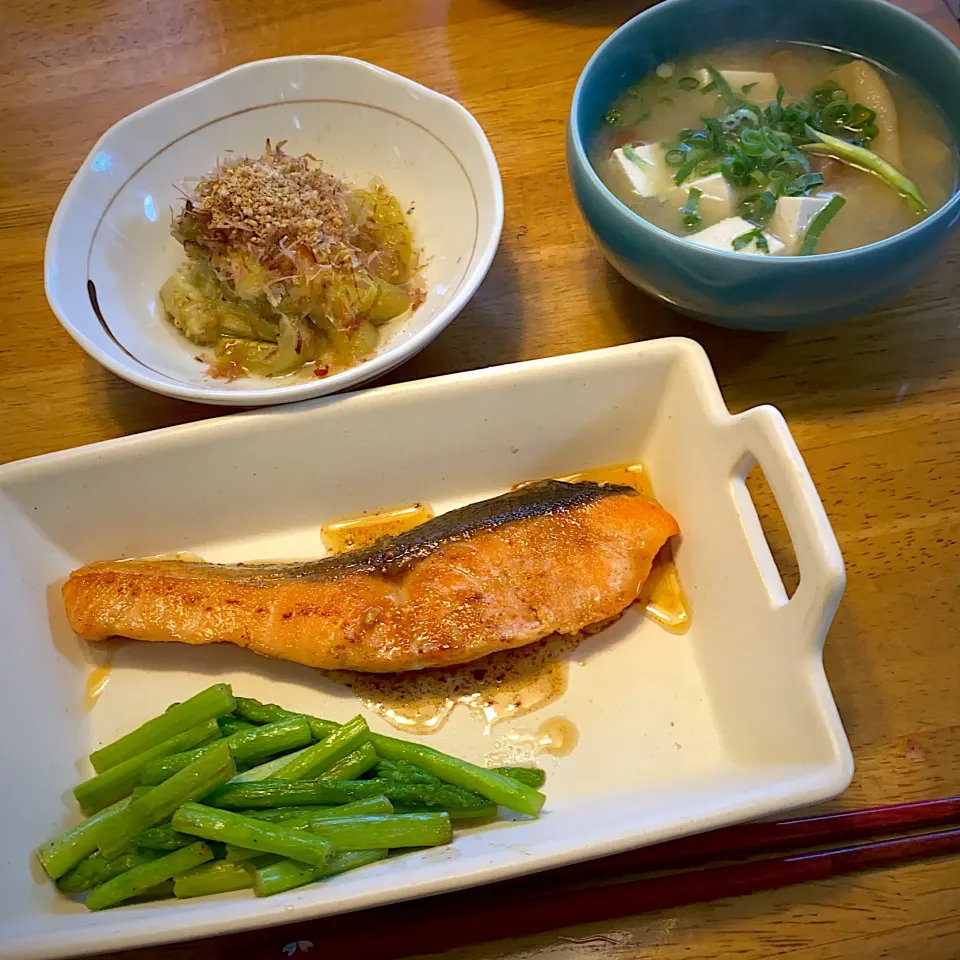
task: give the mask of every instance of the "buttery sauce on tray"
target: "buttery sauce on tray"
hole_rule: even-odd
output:
[[[607,624],[602,624],[576,635],[553,636],[521,648],[500,652],[463,665],[393,674],[372,674],[337,671],[328,676],[350,688],[367,709],[380,715],[395,728],[412,734],[426,734],[440,729],[458,705],[463,705],[490,730],[499,721],[524,716],[557,700],[567,688],[570,661],[581,641]],[[323,526],[320,536],[329,553],[362,548],[383,536],[395,536],[431,519],[435,513],[429,505],[417,503],[377,513],[348,518]],[[689,614],[669,545],[657,557],[654,568],[638,600],[646,616],[672,633],[682,633],[689,627]],[[578,737],[576,727],[566,718],[556,717],[544,722],[521,748],[526,756],[544,753],[565,757],[575,748]],[[652,487],[641,464],[624,464],[594,469],[558,478],[567,481],[589,481],[627,485],[652,498]]]

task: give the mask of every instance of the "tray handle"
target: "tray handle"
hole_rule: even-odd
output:
[[[811,477],[781,413],[773,406],[759,406],[732,417],[738,444],[733,477],[742,483],[755,462],[762,468],[783,516],[798,562],[800,581],[794,595],[788,599],[761,531],[759,542],[754,534],[750,538],[756,552],[761,541],[768,562],[758,562],[772,599],[780,609],[777,615],[799,618],[805,627],[804,635],[817,637],[822,642],[843,593],[846,578],[842,556],[830,524]],[[778,591],[771,590],[771,566]],[[754,523],[759,527],[755,509],[751,503]],[[741,506],[741,514],[746,526],[749,521]]]

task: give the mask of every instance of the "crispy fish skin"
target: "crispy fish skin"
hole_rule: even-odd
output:
[[[635,599],[661,546],[680,529],[667,511],[627,486],[541,481],[498,497],[443,514],[397,537],[385,537],[366,548],[306,563],[220,565],[174,560],[131,560],[91,564],[72,573],[62,588],[66,612],[73,630],[90,641],[117,635],[140,640],[194,643],[230,642],[261,654],[321,668],[374,672],[394,672],[458,664],[559,633],[569,634],[618,614]]]

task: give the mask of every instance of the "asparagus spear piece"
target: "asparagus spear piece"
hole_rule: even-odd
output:
[[[83,859],[97,850],[97,836],[101,826],[107,825],[128,807],[132,798],[124,798],[43,845],[35,851],[37,858],[50,877],[56,880],[64,875]]]
[[[306,780],[302,781],[267,780],[248,783],[229,783],[214,792],[204,800],[212,806],[235,810],[247,808],[260,809],[297,805],[346,803],[370,797],[383,796],[408,808],[429,809],[445,811],[449,809],[478,811],[473,815],[482,816],[491,804],[478,794],[444,783],[400,783],[390,780],[372,779],[355,781]]]
[[[189,801],[178,809],[172,819],[173,829],[211,840],[217,840],[260,853],[273,853],[318,866],[324,865],[332,853],[333,847],[325,839],[287,828],[283,825],[256,820],[239,814],[217,809]]]
[[[98,833],[98,847],[106,857],[115,856],[142,831],[167,819],[185,802],[202,797],[228,781],[235,774],[235,764],[224,741],[215,745],[216,749],[198,759],[159,785],[151,788],[149,793],[133,801],[116,819],[101,827]]]
[[[431,748],[372,733],[370,739],[380,757],[390,760],[406,760],[446,782],[478,794],[497,804],[530,816],[538,816],[546,798],[542,793],[503,775],[442,753]]]
[[[93,814],[129,794],[141,780],[142,771],[151,764],[190,748],[216,740],[221,736],[216,720],[210,719],[163,741],[137,755],[117,764],[74,787],[73,793],[81,809],[88,814]]]
[[[363,717],[358,715],[333,732],[324,740],[310,747],[276,772],[275,778],[285,780],[303,780],[318,777],[328,770],[338,761],[351,753],[369,738],[369,729]]]
[[[236,775],[231,782],[236,783],[254,782],[262,780],[275,778],[278,771],[285,766],[292,760],[305,754],[311,747],[308,746],[289,754],[275,758]]]
[[[359,779],[370,770],[377,765],[378,758],[375,750],[370,742],[365,742],[358,748],[335,763],[324,773],[320,775],[319,779],[350,780]]]
[[[306,825],[302,829],[327,841],[338,850],[365,850],[436,846],[450,843],[452,839],[452,827],[448,816],[442,812],[422,812],[411,814],[321,819]],[[228,844],[227,859],[234,860],[243,858],[235,848],[244,846]],[[282,824],[285,829],[294,829],[289,821]]]
[[[334,811],[339,811],[350,804],[329,806],[325,805],[308,805],[261,809],[250,809],[244,808],[237,811],[244,815],[255,819],[273,822],[284,822],[288,820],[297,818],[304,814],[318,815],[328,812],[332,815],[337,815]]]
[[[216,684],[189,699],[170,708],[164,713],[146,722],[136,729],[91,754],[90,762],[98,773],[138,755],[175,735],[183,732],[208,720],[213,720],[233,712],[236,702],[228,684]]]
[[[290,859],[285,859],[273,864],[259,867],[255,872],[253,882],[255,894],[259,897],[269,896],[360,867],[385,858],[388,854],[388,850],[368,850],[364,851],[345,851],[336,855],[323,867],[316,868]]]
[[[225,740],[236,763],[257,763],[272,755],[289,751],[310,744],[313,738],[307,721],[301,717],[293,717],[287,720],[258,727],[251,726],[250,730],[234,733]],[[210,749],[210,745],[198,749],[164,755],[144,766],[140,779],[143,784],[152,785],[160,783]]]
[[[928,208],[915,184],[896,168],[877,154],[863,147],[860,147],[807,126],[806,131],[808,136],[818,142],[803,145],[799,148],[807,153],[832,156],[845,162],[871,172],[886,182],[908,200],[915,209],[921,213],[926,213]]]
[[[133,838],[133,844],[142,849],[160,851],[172,851],[189,845],[195,841],[194,837],[174,831],[168,823],[143,830]]]
[[[282,821],[282,827],[295,830],[310,829],[330,821],[338,822],[349,819],[387,816],[394,812],[391,804],[385,797],[376,797],[341,806],[328,808],[287,808],[304,810],[304,812]],[[249,860],[253,855],[252,851],[228,844],[225,853],[227,860]],[[256,819],[256,813],[247,815]],[[262,813],[272,813],[277,811],[262,811]],[[338,848],[345,845],[337,843]]]
[[[237,698],[237,715],[253,723],[260,724],[270,723],[296,716],[304,716],[310,725],[313,732],[314,739],[320,741],[339,728],[340,724],[305,714],[298,714],[274,704],[264,704],[254,699],[246,698]]]
[[[221,860],[204,864],[174,878],[174,895],[178,898],[182,899],[237,890],[253,887],[253,873],[248,864]]]
[[[376,766],[374,773],[375,778],[389,779],[405,783],[428,783],[437,784],[441,782],[438,778],[422,770],[414,764],[407,761],[380,760]]]
[[[242,719],[232,716],[219,717],[217,721],[223,737],[227,737],[239,732],[256,729],[256,725]]]
[[[544,785],[546,778],[546,773],[541,768],[531,767],[504,766],[493,768],[493,772],[503,775],[535,789],[539,789]]]
[[[146,863],[136,866],[96,887],[87,895],[86,906],[91,910],[98,910],[113,906],[131,898],[147,892],[152,888],[213,858],[213,854],[208,845],[200,841],[187,847]]]
[[[76,894],[84,892],[132,868],[159,858],[162,854],[154,851],[139,850],[126,852],[109,860],[97,852],[86,858],[57,881],[57,886],[63,893]]]

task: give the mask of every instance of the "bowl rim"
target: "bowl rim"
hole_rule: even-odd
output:
[[[800,256],[774,256],[758,253],[720,250],[691,243],[687,238],[676,236],[640,216],[616,196],[597,174],[584,146],[584,134],[577,121],[579,103],[590,75],[604,59],[607,50],[622,33],[636,28],[641,20],[663,15],[664,10],[674,6],[694,5],[701,0],[662,0],[628,20],[606,37],[589,59],[579,75],[572,99],[568,120],[569,139],[578,165],[613,214],[630,224],[667,243],[674,251],[694,251],[705,256],[718,256],[726,260],[761,262],[780,265],[769,269],[802,269],[804,263],[839,263],[870,252],[884,251],[918,233],[933,228],[939,220],[949,217],[960,209],[960,179],[955,186],[953,193],[942,206],[917,223],[887,238],[841,251]],[[960,50],[936,28],[915,14],[887,0],[857,0],[861,4],[886,7],[893,16],[901,16],[905,29],[916,30],[960,61]],[[938,106],[937,101],[925,89],[920,92]],[[954,148],[960,164],[960,144],[954,144]]]
[[[86,353],[111,372],[133,384],[169,397],[228,406],[259,406],[293,402],[354,388],[389,372],[419,352],[446,328],[472,297],[489,270],[499,246],[504,216],[503,188],[497,160],[485,132],[471,112],[455,99],[402,75],[357,58],[320,54],[285,56],[248,61],[159,98],[122,117],[99,136],[72,177],[59,202],[47,232],[44,255],[44,288],[48,303],[61,325]],[[484,237],[478,233],[474,266],[466,274],[449,302],[419,331],[402,342],[391,344],[370,359],[324,379],[288,382],[242,391],[179,382],[171,375],[158,373],[158,380],[122,360],[109,355],[74,323],[55,289],[54,257],[62,248],[61,231],[86,185],[91,165],[97,154],[135,119],[154,112],[209,85],[220,83],[241,72],[261,69],[269,65],[316,65],[329,62],[349,70],[360,70],[377,78],[382,83],[405,87],[422,98],[436,100],[460,116],[473,136],[493,196],[491,228]]]

